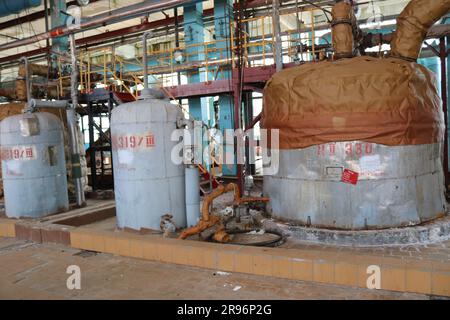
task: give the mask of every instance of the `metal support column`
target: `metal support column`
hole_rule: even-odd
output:
[[[279,6],[279,0],[272,0],[272,16],[273,34],[275,42],[275,56],[276,72],[281,71],[283,67],[282,62],[282,47],[280,31],[280,27]]]
[[[244,8],[243,4],[243,0],[239,0],[238,12],[236,22],[236,30],[237,52],[238,61],[237,62],[237,69],[238,77],[237,82],[233,80],[234,102],[234,127],[235,131],[240,130],[242,126],[241,125],[242,96],[243,88],[243,72],[244,68],[243,61],[243,38],[242,28],[243,12]],[[239,163],[237,165],[237,184],[242,195],[243,193],[243,165]],[[238,152],[238,148],[239,144],[235,140],[235,156],[237,159]]]
[[[197,62],[205,60],[202,51],[204,40],[203,6],[201,2],[199,3],[190,4],[184,6],[184,29],[186,49],[185,56],[186,62]],[[189,113],[197,120],[202,120],[207,117],[206,104],[205,98],[189,98]],[[205,80],[198,70],[193,69],[187,71],[188,75],[188,83],[193,83],[202,82]]]
[[[67,8],[65,0],[50,0],[51,18],[51,30],[58,27],[65,26],[66,21],[67,17],[66,12]],[[52,38],[52,51],[56,53],[51,54],[52,67],[54,70],[58,69],[58,65],[57,61],[58,57],[57,54],[66,54],[68,50],[68,39],[67,35],[62,37],[56,37]]]
[[[445,129],[444,146],[444,165],[445,185],[447,189],[450,181],[449,178],[449,162],[448,164],[449,157],[448,153],[449,149],[448,142],[449,131],[448,124],[448,103],[447,96],[448,92],[447,83],[447,41],[446,37],[440,38],[440,50],[441,72],[441,94],[443,106],[443,110],[445,122],[445,126],[446,130]]]
[[[83,186],[80,158],[80,146],[78,136],[76,108],[78,107],[78,69],[76,55],[76,51],[75,38],[74,34],[70,34],[69,37],[71,56],[71,64],[72,68],[71,77],[71,97],[72,103],[71,108],[67,108],[67,118],[70,135],[70,142],[72,166],[72,176],[75,188],[77,205],[81,207],[86,204]]]
[[[217,49],[216,58],[219,59],[230,59],[232,55],[231,53],[230,34],[230,26],[233,19],[233,0],[214,0],[214,16],[216,48]],[[225,137],[224,130],[229,129],[234,129],[234,113],[233,106],[234,104],[232,95],[227,94],[225,95],[220,95],[218,103],[219,115],[219,127]],[[221,70],[215,73],[216,77],[210,79],[211,81],[220,80],[227,80],[232,81],[232,77],[231,64],[228,66],[217,66]],[[225,176],[235,176],[237,172],[236,161],[231,164],[222,165],[222,174]],[[224,154],[229,153],[234,154],[234,145],[224,145]]]

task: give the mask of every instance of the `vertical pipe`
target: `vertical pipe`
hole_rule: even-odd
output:
[[[176,6],[174,9],[175,31],[175,45],[178,49],[179,45],[179,28],[178,11]]]
[[[32,91],[31,87],[29,69],[28,61],[27,57],[22,57],[20,60],[20,62],[24,64],[25,71],[25,75],[26,93],[27,103],[29,103],[31,102],[32,94],[31,96]]]
[[[277,72],[282,70],[283,66],[282,65],[282,46],[280,32],[280,27],[279,6],[279,0],[272,0],[272,16],[273,34],[275,42],[275,58],[276,70]]]
[[[243,0],[239,0],[239,10],[236,21],[236,26],[237,48],[238,58],[237,71],[238,75],[237,84],[234,76],[232,76],[232,85],[234,92],[234,128],[235,132],[241,129],[241,107],[242,103],[243,75],[243,42],[242,30],[243,10]],[[243,166],[239,163],[238,154],[239,154],[238,149],[241,143],[237,143],[237,138],[235,138],[235,157],[237,164],[237,184],[241,193],[242,193],[243,189]]]
[[[179,26],[178,13],[178,9],[176,6],[174,9],[175,28],[175,46],[178,50],[180,45],[179,40]],[[180,85],[181,85],[181,74],[178,70],[177,72],[177,84]],[[170,62],[173,63],[173,62],[174,61]],[[181,105],[181,102],[180,103]]]
[[[144,90],[147,91],[148,91],[148,70],[147,51],[147,39],[153,35],[152,31],[147,31],[143,34],[142,38],[143,48],[143,58],[144,86]]]
[[[92,190],[96,192],[97,186],[96,155],[95,143],[94,132],[94,125],[93,110],[92,101],[88,101],[88,112],[89,146],[90,161],[91,173],[91,180]]]
[[[312,10],[310,11],[311,21],[311,40],[312,40],[311,44],[312,50],[313,61],[316,61],[315,46],[315,30],[314,15],[314,11]]]
[[[49,30],[49,19],[48,12],[49,14],[48,4],[48,0],[44,0],[44,4],[45,16],[44,14],[45,20],[45,32],[48,32]],[[46,48],[49,49],[50,45],[50,40],[48,37],[46,40]]]
[[[447,190],[450,182],[449,180],[448,155],[448,137],[449,133],[448,128],[448,116],[447,111],[448,113],[447,96],[447,44],[446,37],[440,38],[440,49],[441,71],[441,93],[443,109],[445,125],[444,146],[444,168],[445,186]]]
[[[67,116],[68,126],[70,134],[71,146],[72,171],[72,175],[75,187],[77,205],[81,207],[86,204],[82,181],[82,176],[80,158],[80,149],[77,131],[77,117],[75,109],[78,105],[78,72],[76,54],[75,37],[73,33],[69,35],[72,71],[71,74],[71,91],[72,107],[67,109]]]
[[[185,169],[185,181],[186,203],[187,227],[191,227],[196,225],[199,221],[200,217],[200,197],[199,193],[200,187],[200,183],[199,172],[196,166],[192,165],[188,165]]]
[[[113,94],[110,90],[109,94],[108,105],[108,113],[109,123],[111,123],[111,112],[113,108]],[[110,165],[111,169],[113,168],[112,149],[112,140],[110,137],[110,143],[109,147],[110,155]],[[112,181],[114,181],[114,170],[111,170]],[[114,190],[114,184],[113,182],[112,187]]]

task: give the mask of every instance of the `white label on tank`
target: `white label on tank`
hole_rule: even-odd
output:
[[[380,157],[377,153],[377,155],[365,156],[361,157],[360,162],[360,167],[362,172],[365,173],[370,173],[379,171],[381,168],[381,164]]]
[[[112,143],[114,148],[120,150],[135,150],[153,148],[155,145],[155,136],[149,132],[150,133],[138,134],[128,134],[114,135],[112,138]]]
[[[1,159],[6,161],[7,160],[33,160],[37,159],[37,154],[36,147],[34,146],[14,146],[12,147],[3,147],[1,150]]]
[[[13,176],[21,176],[23,175],[22,168],[22,162],[18,161],[7,161],[6,164],[6,175]]]
[[[118,151],[118,158],[119,164],[123,165],[127,165],[132,164],[134,157],[132,150],[120,149]]]

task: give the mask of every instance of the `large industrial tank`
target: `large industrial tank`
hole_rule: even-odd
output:
[[[264,177],[264,192],[271,199],[269,208],[274,217],[305,225],[344,229],[382,228],[414,225],[443,215],[446,211],[442,160],[444,125],[441,103],[434,74],[421,65],[400,59],[379,59],[365,56],[348,59],[313,63],[281,71],[272,78],[265,88],[262,124],[265,129],[280,129],[279,171],[275,174]]]
[[[176,227],[185,227],[186,223],[184,167],[182,163],[176,164],[171,159],[171,153],[178,142],[171,140],[172,133],[177,129],[177,120],[183,118],[182,110],[165,99],[159,99],[157,93],[153,91],[154,95],[143,93],[140,100],[118,106],[112,111],[111,124],[113,162],[117,220],[118,227],[138,230],[144,228],[160,230],[161,216],[171,214]]]
[[[40,217],[61,212],[68,210],[67,182],[64,149],[63,130],[60,120],[50,113],[38,112],[11,116],[2,120],[0,124],[0,138],[3,184],[4,188],[6,216],[11,217]]]
[[[264,177],[264,193],[271,198],[269,210],[274,217],[300,224],[318,227],[345,229],[389,228],[414,225],[445,215],[446,207],[443,167],[444,117],[435,75],[426,68],[416,63],[424,39],[430,27],[450,10],[450,0],[411,0],[397,20],[397,29],[391,41],[391,58],[379,58],[361,56],[355,57],[361,36],[351,3],[347,1],[338,1],[332,11],[333,60],[307,64],[279,72],[267,83],[264,93],[264,106],[261,123],[264,129],[279,129],[279,170]]]

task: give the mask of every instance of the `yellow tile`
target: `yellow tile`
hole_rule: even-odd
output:
[[[234,251],[224,250],[219,250],[217,253],[217,269],[224,271],[234,271],[234,255],[237,253]]]
[[[336,262],[334,272],[334,280],[336,284],[346,285],[351,286],[357,286],[358,284],[358,265],[345,262]]]
[[[234,260],[235,268],[235,272],[246,273],[252,274],[253,270],[253,262],[252,257],[254,257],[250,254],[244,253],[240,251],[235,255]]]
[[[386,290],[401,291],[405,291],[406,287],[406,272],[405,268],[399,267],[385,267],[381,266],[381,289]]]
[[[107,235],[105,236],[104,237],[104,244],[105,252],[108,253],[115,254],[119,254],[118,251],[119,251],[118,248],[117,239],[115,236],[111,235]]]
[[[149,241],[141,241],[140,244],[142,251],[143,258],[147,260],[151,260],[155,261],[159,260],[157,245],[156,243]]]
[[[214,249],[209,248],[205,248],[203,251],[203,256],[202,263],[203,263],[202,267],[212,269],[217,269],[217,251]]]
[[[81,241],[82,249],[87,250],[93,250],[93,236],[90,234],[82,234],[81,239]]]
[[[262,275],[271,276],[273,271],[272,267],[272,256],[267,254],[255,254],[257,255],[253,255],[253,273],[258,275]]]
[[[103,235],[92,235],[92,250],[95,251],[100,252],[104,252],[105,250],[105,246],[104,239]]]
[[[11,221],[7,223],[6,222],[5,232],[5,236],[8,237],[16,237],[15,228],[15,222]]]
[[[8,235],[7,236],[6,224],[4,224],[0,222],[0,237],[7,237]]]
[[[82,247],[82,237],[80,233],[76,232],[70,232],[70,242],[72,247],[81,249]]]
[[[126,237],[117,237],[116,241],[117,247],[117,254],[119,255],[126,256],[130,256],[130,239]]]
[[[7,237],[15,237],[15,220],[7,219],[1,219],[0,217],[0,236]]]
[[[192,246],[188,253],[188,264],[192,266],[201,267],[205,266],[204,265],[204,249],[200,247],[196,246]]]
[[[313,263],[313,281],[327,283],[333,283],[334,279],[334,263],[332,262],[327,261],[323,260],[315,260]]]
[[[432,294],[437,295],[446,296],[450,296],[450,273],[447,273],[435,271],[432,274]]]
[[[307,259],[296,258],[292,258],[291,260],[292,268],[292,275],[293,279],[305,281],[312,281],[313,277],[313,263],[311,260]]]
[[[411,292],[430,294],[431,292],[431,272],[422,270],[406,269],[406,291]]]
[[[171,263],[173,258],[173,251],[174,247],[173,245],[162,242],[163,243],[158,243],[156,244],[157,250],[157,254],[158,260],[162,262]]]
[[[129,244],[129,256],[135,258],[144,258],[143,253],[143,241],[135,239],[130,239]]]
[[[292,263],[290,258],[284,257],[273,257],[272,262],[272,275],[276,277],[291,279],[292,277]]]
[[[16,237],[15,228],[15,224],[11,223],[12,224],[8,224],[6,228],[6,236],[9,237]]]
[[[173,248],[173,253],[172,262],[176,264],[180,264],[185,265],[189,264],[189,257],[191,249],[192,248],[186,245],[174,245]]]

